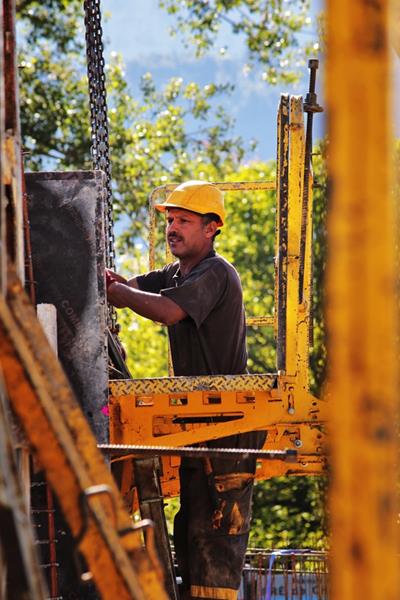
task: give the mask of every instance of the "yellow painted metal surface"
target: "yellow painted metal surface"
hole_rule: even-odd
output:
[[[0,361],[11,405],[40,464],[46,472],[46,477],[57,495],[65,517],[70,526],[73,536],[78,539],[79,549],[85,557],[102,597],[112,599],[167,598],[162,586],[159,565],[155,556],[150,556],[142,544],[141,534],[132,530],[132,523],[124,508],[113,479],[97,448],[96,442],[88,424],[74,398],[62,369],[51,349],[36,317],[34,309],[25,294],[17,277],[10,271],[7,301],[0,297]],[[106,486],[107,493],[86,496],[99,485]]]
[[[298,299],[300,240],[302,199],[303,195],[304,167],[304,133],[303,102],[302,97],[290,97],[289,134],[290,138],[289,151],[289,174],[288,225],[287,290],[286,327],[287,334],[286,347],[286,373],[291,376],[295,375],[304,377],[308,370],[308,345],[304,350],[303,358],[306,362],[305,369],[299,367],[298,347],[301,343],[301,336],[303,332],[299,324],[299,303]],[[296,331],[296,335],[291,334]]]
[[[331,600],[396,600],[400,599],[398,559],[399,546],[397,493],[398,487],[398,406],[399,388],[398,307],[396,290],[394,216],[393,197],[391,193],[390,90],[393,84],[390,74],[388,0],[328,0],[328,28],[327,97],[329,113],[329,167],[331,190],[329,222],[328,309],[331,410],[330,415],[332,462],[332,479],[330,503],[330,519],[332,527]]]
[[[274,325],[274,317],[270,317],[267,316],[263,317],[250,317],[246,318],[246,322],[247,326],[260,326],[273,327]]]
[[[323,421],[326,403],[317,399],[301,388],[297,389],[293,380],[280,377],[277,388],[271,389],[269,378],[269,389],[257,392],[253,387],[233,389],[226,391],[213,387],[207,388],[202,384],[199,389],[195,383],[191,391],[177,391],[170,393],[133,392],[129,390],[130,382],[111,384],[117,395],[110,395],[110,442],[117,444],[131,444],[156,445],[157,443],[173,446],[187,445],[238,433],[275,426],[281,423],[285,424]],[[217,422],[224,417],[230,417],[229,422]],[[255,376],[255,380],[262,380],[262,376]],[[172,383],[176,385],[174,380],[186,378],[173,378]],[[181,418],[192,422],[180,422]],[[199,422],[204,419],[211,422]],[[164,378],[166,385],[169,378]],[[120,389],[125,386],[125,393]]]
[[[287,286],[287,261],[288,243],[287,239],[288,229],[288,202],[289,198],[288,191],[289,141],[289,98],[287,94],[282,93],[277,118],[277,162],[276,185],[276,214],[275,237],[275,268],[274,305],[274,331],[276,342],[276,367],[279,373],[286,373],[286,322]]]
[[[276,382],[277,378],[276,374],[271,373],[269,374],[233,375],[199,376],[147,378],[142,379],[120,380],[114,380],[110,381],[110,397],[149,395],[174,393],[178,394],[181,393],[206,390],[207,391],[270,391]]]
[[[390,18],[390,23],[392,28],[391,33],[391,37],[392,43],[395,49],[398,56],[400,56],[400,3],[396,0],[392,0],[390,6],[391,11]]]
[[[285,474],[304,474],[315,475],[323,472],[326,466],[324,425],[327,410],[326,402],[316,398],[303,388],[296,388],[296,379],[266,373],[266,375],[191,377],[185,377],[116,381],[110,382],[110,442],[117,444],[163,445],[174,447],[188,445],[237,433],[258,429],[268,430],[264,450],[277,450],[294,449],[298,450],[298,461],[294,465],[277,460],[258,461],[257,478],[262,479]],[[177,457],[163,457],[162,489],[165,496],[173,496],[179,493],[178,468],[180,463]],[[124,463],[121,490],[128,504],[132,502],[133,474],[130,457],[123,457]],[[227,422],[215,422],[222,417],[235,417]],[[196,422],[204,418],[210,421],[206,423]]]
[[[280,460],[257,460],[256,478],[262,480],[277,476],[289,475],[293,476],[304,475],[314,476],[325,473],[327,463],[325,443],[325,429],[323,423],[311,423],[279,424],[277,427],[267,427],[267,439],[262,450],[278,450],[297,449],[297,462],[288,462]],[[126,505],[129,510],[137,510],[137,501],[134,491],[135,484],[133,466],[133,455],[113,458],[114,463],[121,462],[120,488]],[[180,464],[180,458],[176,456],[162,456],[162,469],[161,484],[164,497],[173,497],[179,495],[179,477],[178,472]],[[160,437],[155,441],[160,444]],[[166,440],[162,439],[162,444]]]

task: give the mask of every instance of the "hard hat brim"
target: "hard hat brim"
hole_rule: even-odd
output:
[[[154,208],[163,213],[169,208],[175,208],[201,215],[210,214],[210,210],[205,211],[203,210],[195,210],[189,209],[183,206],[176,203],[170,202],[155,204]],[[217,223],[220,228],[224,225],[223,221],[219,215],[217,215],[219,219],[218,223]],[[216,214],[215,212],[211,214]]]

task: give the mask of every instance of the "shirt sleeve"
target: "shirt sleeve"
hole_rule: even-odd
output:
[[[166,274],[165,269],[159,269],[137,276],[136,279],[137,283],[140,290],[147,292],[155,293],[159,293],[166,285]]]
[[[227,274],[225,269],[217,264],[204,270],[193,271],[179,287],[171,287],[161,290],[161,294],[171,299],[194,320],[198,329],[210,313],[222,298],[226,289],[227,279]]]

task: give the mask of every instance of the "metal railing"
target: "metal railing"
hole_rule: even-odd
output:
[[[328,576],[327,553],[320,551],[291,549],[279,550],[249,549],[246,555],[246,559],[242,577],[242,581],[237,600],[328,600]]]

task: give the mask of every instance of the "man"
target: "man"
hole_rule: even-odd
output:
[[[190,181],[178,186],[157,209],[167,214],[167,240],[172,253],[178,260],[162,269],[126,280],[112,272],[107,272],[108,299],[115,307],[128,307],[138,314],[167,325],[175,375],[246,374],[246,360],[245,319],[240,279],[234,267],[214,251],[213,241],[226,220],[222,193],[210,183],[199,181]],[[237,597],[248,539],[255,460],[217,459],[187,459],[182,461],[180,472],[181,492],[181,506],[174,523],[174,537],[175,549],[183,584],[182,598],[233,600]],[[261,448],[265,438],[265,432],[252,432],[231,436],[207,443],[211,447]]]

